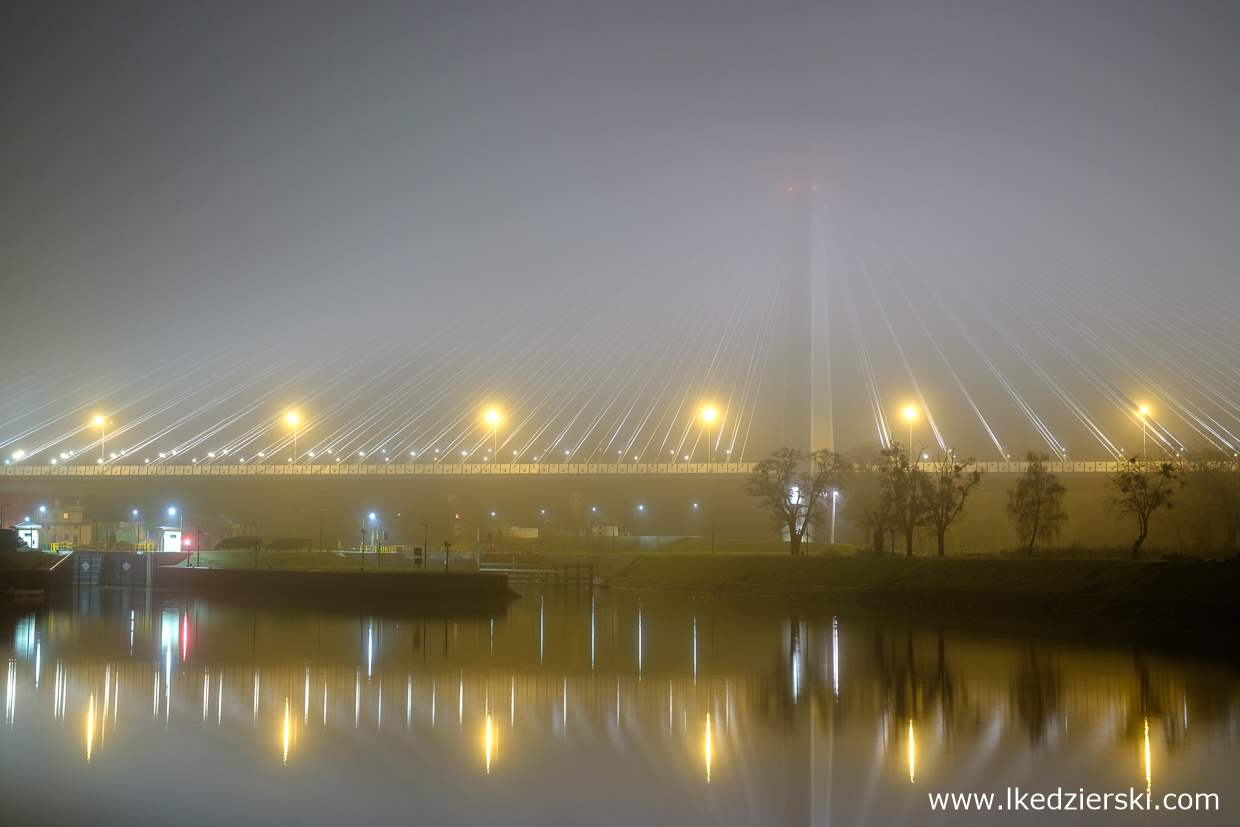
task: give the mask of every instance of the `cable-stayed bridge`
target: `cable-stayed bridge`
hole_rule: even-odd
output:
[[[43,362],[0,365],[0,447],[5,475],[102,476],[179,475],[492,475],[738,473],[777,446],[871,450],[898,442],[1005,464],[1037,449],[1073,470],[1134,455],[1173,456],[1197,443],[1240,452],[1240,338],[1231,317],[1240,300],[1240,281],[1221,292],[1207,277],[1225,263],[1180,259],[1167,240],[1121,239],[1105,250],[1024,239],[1001,248],[905,209],[840,209],[810,185],[793,185],[782,202],[765,204],[747,216],[722,216],[688,246],[665,243],[543,292],[512,290],[478,312],[485,324],[429,319],[415,325],[329,326],[304,339],[239,328],[206,340],[202,332],[153,340],[135,335],[69,359],[50,342]]]

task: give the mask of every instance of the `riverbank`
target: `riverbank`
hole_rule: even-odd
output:
[[[215,597],[285,602],[299,605],[377,607],[381,606],[420,609],[440,609],[447,608],[500,610],[519,595],[508,588],[506,574],[478,573],[359,570],[310,570],[231,568],[189,568],[169,566],[155,569],[151,587],[195,592]]]
[[[871,607],[1069,614],[1102,614],[1144,618],[1177,617],[1240,624],[1240,561],[1148,561],[1081,559],[801,557],[757,555],[673,554],[640,556],[605,581],[610,587],[745,596],[760,596],[857,602]]]

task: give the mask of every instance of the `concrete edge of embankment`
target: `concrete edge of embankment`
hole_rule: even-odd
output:
[[[716,581],[689,579],[664,579],[615,576],[609,579],[606,584],[613,588],[643,590],[666,591],[761,597],[791,597],[822,600],[860,600],[868,589],[864,587],[849,587],[785,584],[756,584],[738,581]]]
[[[1240,625],[1240,601],[1205,601],[1194,599],[1145,599],[1120,596],[1106,596],[955,589],[929,589],[772,584],[688,579],[665,579],[616,576],[606,582],[611,588],[746,597],[784,598],[855,603],[871,608],[916,611],[953,611],[993,614],[1109,615],[1129,619],[1183,618],[1221,623],[1227,625]]]

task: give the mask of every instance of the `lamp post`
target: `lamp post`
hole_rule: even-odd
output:
[[[381,546],[383,538],[383,531],[389,524],[381,524],[377,529],[373,537],[375,543],[376,563],[377,567],[381,567],[381,557],[380,559]]]
[[[295,412],[290,412],[286,417],[286,421],[293,426],[294,432],[294,450],[293,455],[295,460],[300,459],[297,450],[297,442],[299,418]]]
[[[833,545],[835,542],[836,507],[838,496],[838,489],[833,489],[832,494],[831,531],[830,537],[830,541]]]
[[[327,512],[320,512],[320,553],[324,552],[323,537],[323,522]]]
[[[490,409],[487,413],[485,417],[486,422],[492,426],[493,434],[493,445],[492,458],[498,460],[498,445],[497,436],[498,426],[502,420],[500,413],[496,409]]]
[[[706,442],[707,452],[707,463],[709,472],[713,453],[710,438],[710,425],[716,417],[717,413],[713,406],[707,406],[702,410],[701,415],[705,425],[707,438]]]
[[[11,506],[13,504],[0,504],[0,528],[4,528],[3,519],[3,509]]]
[[[1149,411],[1148,407],[1144,406],[1139,407],[1139,413],[1142,421],[1143,433],[1143,449],[1142,456],[1143,460],[1147,459],[1147,415]]]
[[[106,461],[106,424],[105,419],[101,416],[96,416],[94,419],[94,424],[101,427],[101,462]]]
[[[904,415],[909,424],[909,455],[912,456],[913,444],[913,423],[917,416],[917,411],[914,407],[910,406],[905,408]]]
[[[366,537],[365,520],[363,520],[362,537],[362,542],[359,549],[363,566],[365,561],[365,553]],[[368,516],[372,523],[371,536],[371,542],[374,543],[375,533],[375,529],[373,525],[376,519],[376,514],[372,511]]]
[[[422,567],[424,571],[429,554],[428,539],[428,528],[430,523],[419,521],[424,528],[424,541],[423,550]]]
[[[255,522],[245,522],[244,525],[253,526],[255,534],[254,535],[255,539],[254,552],[255,556],[254,561],[254,568],[258,569],[258,562],[259,546],[261,545],[261,541],[259,537],[258,524]]]
[[[449,566],[450,550],[451,542],[445,540],[444,543],[445,552],[444,571],[446,574],[449,570]]]

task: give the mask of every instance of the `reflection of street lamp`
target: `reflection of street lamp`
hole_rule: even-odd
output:
[[[714,407],[708,406],[702,410],[701,415],[706,427],[707,437],[706,445],[708,454],[708,472],[713,453],[710,438],[710,425],[716,417],[717,413]]]

